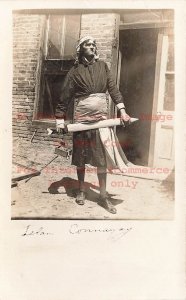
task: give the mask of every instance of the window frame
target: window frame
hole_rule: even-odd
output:
[[[55,123],[55,119],[51,117],[52,118],[43,118],[39,119],[38,117],[40,113],[41,115],[40,108],[42,104],[41,105],[42,98],[41,100],[42,81],[47,74],[47,73],[43,72],[44,66],[46,62],[54,61],[59,62],[63,62],[70,65],[74,59],[64,59],[63,57],[59,58],[47,58],[48,48],[48,44],[49,24],[50,16],[55,14],[50,13],[46,15],[42,23],[40,35],[40,42],[39,47],[40,51],[39,52],[38,63],[36,73],[36,92],[34,106],[32,122],[32,125],[43,128],[54,127]],[[62,69],[58,75],[64,76],[68,73],[69,69],[69,68],[65,69]],[[80,16],[80,23],[78,36],[80,37],[81,29],[81,22],[82,14],[73,14]],[[67,33],[64,33],[63,38],[64,42],[62,44],[63,48],[61,48],[61,54],[63,50],[64,52],[65,34]],[[64,16],[64,21],[66,15],[64,14],[60,16]]]

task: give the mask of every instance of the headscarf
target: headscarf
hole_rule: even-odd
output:
[[[97,49],[96,40],[91,36],[85,36],[81,38],[80,38],[77,43],[76,50],[76,57],[75,64],[78,64],[80,62],[82,55],[81,51],[81,47],[83,43],[89,40],[91,40],[95,43],[95,47],[96,46],[94,59],[97,60],[99,59],[99,54],[98,56]]]

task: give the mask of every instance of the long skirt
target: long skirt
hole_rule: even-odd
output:
[[[105,167],[107,166],[106,159],[106,155],[105,150],[101,141],[99,131],[98,129],[93,129],[91,130],[84,131],[78,132],[74,132],[73,135],[73,145],[72,160],[72,164],[77,166],[82,167],[86,164],[89,164],[96,167]]]

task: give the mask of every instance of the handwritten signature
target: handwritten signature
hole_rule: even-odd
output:
[[[113,228],[109,227],[103,228],[83,228],[81,227],[77,224],[72,224],[69,229],[69,233],[72,235],[78,235],[76,236],[83,234],[107,234],[109,240],[116,241],[119,239],[120,239],[130,232],[133,228],[132,227],[124,228],[126,227]],[[53,235],[53,233],[49,232],[48,232],[42,227],[37,228],[39,229],[34,230],[31,225],[27,225],[23,234],[21,235],[24,236],[46,236]]]
[[[69,230],[70,234],[74,235],[78,235],[88,233],[101,233],[108,234],[108,239],[115,241],[121,238],[127,234],[133,229],[132,227],[126,228],[122,227],[116,228],[81,228],[77,225],[79,224],[72,224]]]

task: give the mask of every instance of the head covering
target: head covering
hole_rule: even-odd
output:
[[[97,49],[96,42],[95,38],[94,38],[91,36],[87,36],[89,35],[82,37],[78,40],[77,44],[76,49],[77,56],[76,57],[75,64],[78,64],[79,63],[82,56],[81,50],[81,46],[85,41],[92,40],[95,44],[96,47],[94,59],[97,60],[99,59],[99,55],[97,53]]]
[[[81,38],[80,38],[77,44],[76,49],[77,52],[81,50],[80,49],[81,44],[88,40],[90,40],[94,41],[95,45],[96,44],[96,40],[91,36],[86,36]]]

